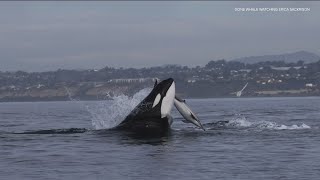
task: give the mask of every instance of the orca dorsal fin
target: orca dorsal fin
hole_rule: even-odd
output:
[[[154,88],[155,88],[158,83],[157,79],[155,79]]]

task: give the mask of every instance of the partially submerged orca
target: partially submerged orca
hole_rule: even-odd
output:
[[[172,117],[171,119],[170,113],[174,103],[175,95],[175,84],[173,78],[168,79],[164,80],[159,83],[156,82],[154,88],[147,97],[138,104],[124,120],[124,121],[119,124],[116,128],[122,130],[127,130],[140,133],[163,133],[168,131],[172,122]]]
[[[116,128],[117,129],[124,130],[141,133],[157,133],[155,134],[163,133],[168,131],[172,122],[172,118],[170,115],[171,110],[174,104],[177,109],[184,118],[183,122],[188,123],[192,123],[202,129],[205,130],[198,118],[187,105],[185,101],[175,95],[175,84],[173,79],[169,78],[158,83],[156,79],[153,89],[147,97],[134,108],[131,112]]]

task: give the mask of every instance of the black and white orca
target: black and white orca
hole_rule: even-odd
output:
[[[170,128],[172,121],[170,114],[174,103],[175,95],[175,84],[173,78],[168,79],[164,80],[159,83],[156,82],[153,89],[147,97],[134,108],[131,112],[116,128],[117,129],[129,130],[130,131],[142,133],[156,133],[167,132]]]

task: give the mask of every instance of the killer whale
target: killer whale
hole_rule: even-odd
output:
[[[172,119],[170,115],[171,110],[173,106],[175,97],[175,84],[173,78],[168,79],[164,80],[159,83],[155,83],[154,87],[147,97],[138,104],[127,116],[116,128],[120,130],[125,130],[142,133],[160,133],[167,132],[170,128],[171,122],[172,124]]]

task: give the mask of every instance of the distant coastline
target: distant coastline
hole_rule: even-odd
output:
[[[74,98],[76,99],[71,99],[67,96],[63,96],[59,97],[11,97],[1,98],[0,103],[9,102],[40,102],[69,101],[95,101],[108,100],[112,100],[112,98],[98,98],[94,96],[80,97]],[[254,96],[248,95],[244,95],[240,98],[248,98],[277,97],[315,97],[320,96],[320,93],[311,93],[313,94],[305,93],[280,93],[277,91],[271,91],[268,93],[261,93],[258,95]],[[238,97],[232,95],[228,96],[191,96],[183,95],[184,98],[189,99],[197,99],[218,98],[238,98]]]
[[[46,72],[26,72],[22,71],[10,72],[0,72],[0,102],[35,101],[57,101],[80,100],[103,100],[112,98],[113,96],[124,95],[130,96],[142,89],[153,87],[155,78],[162,79],[170,77],[175,78],[177,93],[184,98],[204,98],[235,97],[237,91],[241,90],[244,85],[248,83],[247,87],[242,94],[243,97],[271,97],[304,96],[320,96],[320,58],[316,61],[317,57],[304,51],[290,54],[270,56],[253,57],[245,58],[241,61],[235,61],[217,60],[208,62],[205,66],[190,67],[178,65],[166,65],[158,67],[142,68],[138,69],[134,68],[119,68],[105,67],[101,69],[77,70],[61,70]],[[246,63],[253,58],[263,60],[275,58],[277,60],[271,61],[261,61],[253,63]]]

